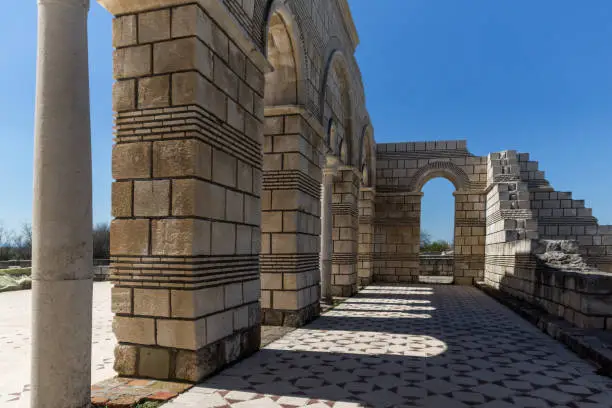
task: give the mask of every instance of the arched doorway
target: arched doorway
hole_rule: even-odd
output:
[[[454,215],[456,206],[454,196],[455,188],[453,184],[443,177],[437,177],[426,182],[421,191],[423,195],[421,199],[420,226],[419,282],[432,283],[452,283],[454,279],[454,256],[453,245],[455,233]]]

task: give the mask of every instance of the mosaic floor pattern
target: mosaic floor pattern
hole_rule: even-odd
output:
[[[170,408],[271,408],[308,407],[312,408],[377,407],[430,407],[443,408],[466,407],[578,407],[583,408],[612,407],[612,379],[596,375],[595,368],[483,293],[473,287],[412,285],[408,286],[370,286],[306,327],[299,329],[272,343],[250,358],[225,370],[164,406]]]
[[[15,408],[30,408],[30,369],[31,347],[30,341],[31,335],[31,289],[20,291],[0,293],[0,407]],[[107,282],[94,282],[93,299],[92,370],[92,382],[95,383],[114,376],[113,364],[114,360],[113,352],[116,340],[112,330],[111,293],[111,284]]]

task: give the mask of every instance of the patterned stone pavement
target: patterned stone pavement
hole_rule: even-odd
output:
[[[29,401],[30,361],[31,349],[30,345],[31,331],[31,290],[0,293],[0,407],[26,408],[30,406]],[[111,291],[111,284],[107,282],[96,282],[94,284],[93,301],[92,382],[98,382],[116,375],[113,369],[113,351],[116,340],[112,331],[112,314],[110,309]]]
[[[306,327],[294,331],[269,345],[252,357],[231,367],[165,405],[169,408],[248,408],[309,407],[313,408],[368,407],[539,407],[612,407],[612,379],[596,375],[595,368],[483,293],[472,287],[415,285],[411,286],[371,286]]]

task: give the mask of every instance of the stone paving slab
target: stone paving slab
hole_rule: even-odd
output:
[[[30,398],[31,316],[31,289],[20,291],[0,293],[0,407],[15,408],[28,408]],[[93,299],[92,370],[92,382],[95,383],[114,376],[113,364],[114,360],[113,353],[116,340],[112,330],[111,295],[111,284],[107,282],[94,282]]]
[[[546,407],[612,407],[612,379],[597,375],[595,367],[586,362],[508,309],[473,287],[412,285],[408,286],[370,286],[309,325],[291,332],[242,362],[231,367],[166,404],[167,408],[210,407],[226,408],[349,407]]]

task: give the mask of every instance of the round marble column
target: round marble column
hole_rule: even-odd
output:
[[[92,191],[87,28],[88,0],[38,0],[38,42],[35,129],[33,231],[33,306],[31,406],[36,408],[83,407],[90,405],[92,308]]]
[[[326,162],[326,166],[323,170],[323,179],[321,221],[322,225],[321,232],[321,299],[327,303],[332,303],[332,295],[331,291],[332,283],[332,265],[333,243],[332,235],[333,223],[332,206],[333,184],[337,163],[337,158],[328,156]]]

